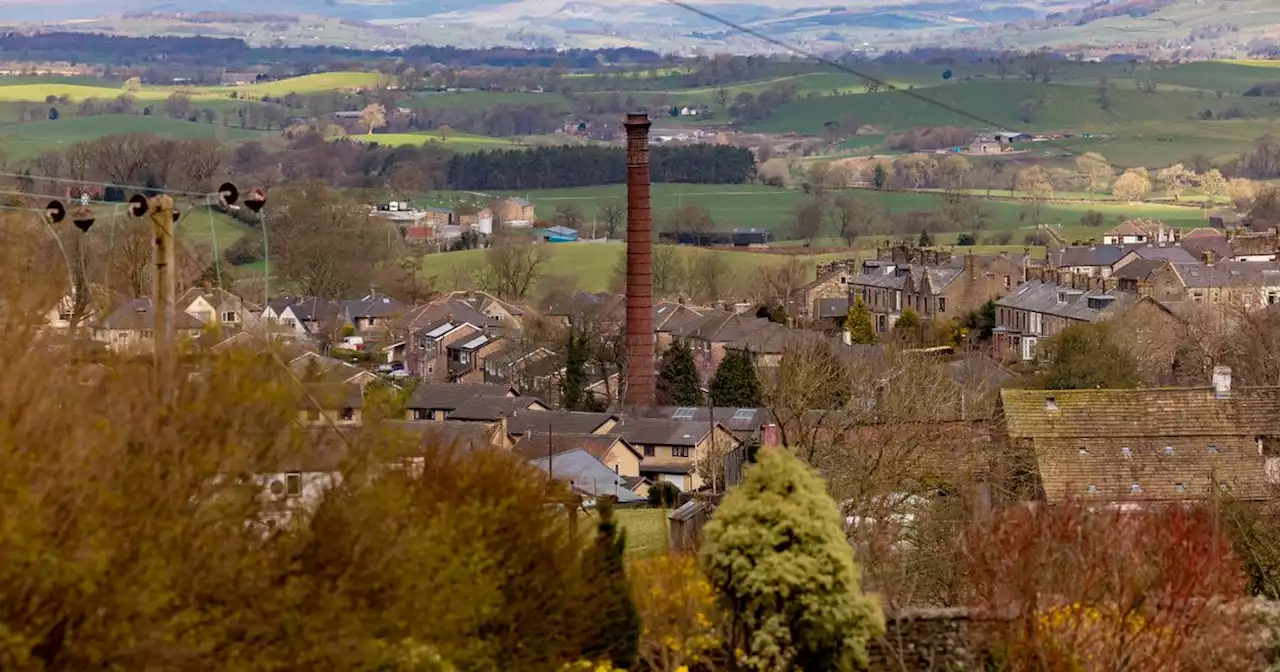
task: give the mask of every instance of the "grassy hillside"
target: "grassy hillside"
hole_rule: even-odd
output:
[[[91,140],[111,135],[134,133],[149,133],[178,139],[211,137],[231,141],[254,139],[262,137],[262,132],[211,124],[197,123],[154,116],[130,115],[107,115],[91,117],[66,118],[55,121],[41,121],[14,125],[0,126],[0,143],[7,158],[14,159],[28,158],[46,151],[62,149],[77,142]]]
[[[1208,61],[1182,64],[1150,73],[1150,77],[1158,83],[1188,87],[1210,91],[1222,90],[1227,93],[1239,94],[1258,84],[1280,82],[1280,61]]]
[[[144,86],[133,94],[138,101],[160,101],[180,91],[194,100],[229,99],[234,95],[240,99],[284,96],[290,93],[310,94],[375,86],[381,76],[376,73],[345,72],[308,75],[276,81],[232,86],[202,87]],[[47,96],[70,96],[74,102],[90,98],[113,99],[126,92],[120,82],[87,78],[47,78],[7,77],[0,79],[0,101],[44,101]]]
[[[934,102],[926,102],[897,91],[825,97],[809,100],[798,100],[780,107],[772,117],[751,126],[749,130],[777,133],[821,134],[825,122],[853,119],[860,125],[872,125],[885,132],[924,126],[954,125],[972,127],[997,126],[1015,130],[1105,130],[1127,123],[1190,120],[1206,109],[1222,112],[1235,105],[1250,116],[1275,118],[1278,112],[1264,99],[1237,98],[1220,100],[1211,95],[1183,90],[1163,90],[1150,94],[1116,84],[1110,94],[1110,109],[1103,109],[1097,100],[1096,87],[1081,85],[1046,85],[1015,81],[976,81],[957,85],[918,89],[913,92]],[[1024,101],[1041,101],[1026,123],[1023,119],[1022,108]],[[989,122],[983,123],[953,111],[960,110]]]

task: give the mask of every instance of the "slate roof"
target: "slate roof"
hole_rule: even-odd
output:
[[[739,434],[759,431],[761,425],[771,423],[771,416],[765,408],[750,408],[718,407],[711,409],[703,407],[650,406],[648,407],[626,407],[625,412],[628,417],[639,419],[679,420],[698,424],[702,426],[704,435],[711,421],[708,415],[713,415],[715,422],[735,433]]]
[[[1176,264],[1173,268],[1187,288],[1243,287],[1274,286],[1280,285],[1280,262],[1221,262],[1210,266],[1201,263],[1191,264]]]
[[[338,303],[320,299],[316,297],[292,297],[295,301],[282,305],[277,314],[288,308],[298,320],[308,322],[316,322],[334,319],[340,314],[341,309]],[[273,311],[277,302],[272,301]]]
[[[636,503],[646,500],[628,488],[622,478],[586,451],[578,449],[548,457],[540,458],[532,461],[533,465],[545,472],[549,472],[556,480],[565,481],[582,493],[594,496],[617,496],[620,503]]]
[[[556,455],[576,450],[583,450],[599,460],[604,460],[609,451],[616,445],[640,458],[640,453],[618,435],[610,434],[606,435],[555,433],[549,434],[545,432],[540,433],[536,432],[529,432],[513,445],[512,451],[529,461],[546,457],[549,453]]]
[[[501,397],[514,394],[514,390],[508,386],[483,384],[457,384],[438,383],[434,384],[422,384],[414,389],[405,407],[410,410],[431,410],[452,411],[471,399],[486,397]]]
[[[661,445],[685,447],[693,447],[707,437],[711,428],[708,422],[644,418],[624,416],[620,424],[610,431],[621,436],[633,445]]]
[[[654,306],[654,328],[656,332],[664,332],[673,333],[687,325],[701,321],[710,311],[697,309],[671,302],[662,302]]]
[[[1103,236],[1146,236],[1148,232],[1143,229],[1138,227],[1132,220],[1127,220],[1105,232]]]
[[[608,413],[596,413],[557,411],[518,410],[507,417],[507,432],[513,436],[521,436],[531,431],[541,433],[545,436],[546,432],[573,434],[590,434],[610,420],[618,420],[618,416]]]
[[[727,343],[742,338],[773,324],[769,320],[752,315],[717,312],[706,316],[701,321],[692,321],[672,330],[673,336],[714,342]]]
[[[1215,482],[1236,497],[1253,500],[1267,496],[1264,457],[1260,455],[1258,437],[1280,437],[1280,387],[1232,389],[1228,399],[1216,399],[1211,388],[1169,388],[1122,390],[1003,390],[1001,395],[1006,429],[1011,439],[1029,441],[1034,451],[1046,497],[1050,502],[1072,497],[1130,500],[1173,500],[1205,498]]]
[[[336,410],[346,408],[358,409],[363,407],[363,391],[361,387],[353,383],[303,383],[302,388],[303,392],[300,403],[302,409],[316,409],[317,403],[320,410]]]
[[[488,397],[479,397],[465,401],[447,413],[447,418],[453,420],[481,421],[492,422],[513,415],[519,410],[526,410],[535,405],[546,406],[538,398],[526,396],[514,397],[504,397],[490,396]]]
[[[396,326],[419,333],[429,325],[439,325],[446,322],[469,323],[479,328],[496,323],[495,320],[463,301],[443,300],[425,304],[408,309],[396,322]]]
[[[750,333],[745,334],[726,343],[727,348],[759,354],[782,354],[796,337],[796,332],[786,326],[768,321],[758,329]]]
[[[259,311],[261,307],[219,287],[212,287],[207,290],[202,287],[191,287],[180,295],[176,301],[177,305],[184,308],[188,306],[198,298],[203,298],[215,308],[225,305],[234,305],[250,311]]]
[[[153,301],[149,298],[135,298],[122,304],[99,321],[95,328],[107,330],[126,330],[133,331],[154,329],[155,323],[155,315],[153,311]],[[172,328],[176,330],[198,330],[203,328],[203,323],[183,311],[179,308],[175,308]]]
[[[497,427],[475,422],[445,421],[400,421],[392,420],[382,422],[390,430],[403,433],[416,439],[418,445],[424,446],[429,445],[438,449],[449,449],[469,451],[494,447]]]
[[[1205,251],[1212,252],[1215,260],[1229,259],[1233,254],[1230,242],[1223,236],[1210,229],[1197,229],[1211,232],[1210,234],[1191,237],[1184,236],[1181,242],[1183,248],[1197,261],[1203,260]]]
[[[1270,233],[1256,234],[1241,233],[1231,238],[1228,242],[1233,256],[1275,255],[1279,246],[1276,236]]]
[[[1025,310],[1087,322],[1094,322],[1104,316],[1131,304],[1138,298],[1133,293],[1098,289],[1088,290],[1075,290],[1068,286],[1033,280],[1019,286],[1011,293],[996,301],[997,306]],[[1105,309],[1090,308],[1090,298],[1109,298],[1113,299]],[[1059,297],[1064,292],[1067,298],[1066,302],[1060,302]]]
[[[358,299],[344,302],[343,307],[344,314],[352,318],[370,318],[387,319],[397,317],[405,313],[408,308],[398,301],[388,296],[381,294],[373,293]]]
[[[1112,277],[1118,279],[1144,280],[1154,271],[1163,266],[1164,262],[1154,260],[1138,259],[1125,264],[1112,272]]]

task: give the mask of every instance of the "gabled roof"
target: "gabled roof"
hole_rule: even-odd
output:
[[[462,351],[471,352],[492,344],[502,337],[487,333],[479,333],[449,345],[447,349]]]
[[[333,410],[345,408],[363,408],[363,391],[360,386],[350,383],[303,383],[302,388],[303,392],[301,403],[302,409],[315,409],[318,403],[320,410]]]
[[[438,325],[448,322],[469,323],[477,327],[493,324],[494,320],[476,308],[463,301],[453,300],[438,300],[409,309],[394,322],[397,327],[417,332],[429,325]]]
[[[596,413],[561,411],[548,411],[518,410],[507,417],[507,432],[513,436],[521,436],[531,431],[540,433],[591,434],[610,421],[619,421],[618,416],[608,413]]]
[[[1231,238],[1228,242],[1233,256],[1242,256],[1275,255],[1280,244],[1275,235],[1271,233],[1241,233]]]
[[[783,353],[796,336],[796,332],[786,326],[768,321],[758,329],[727,342],[726,347],[735,350],[739,350],[757,354],[779,354]]]
[[[452,410],[448,412],[446,417],[453,420],[484,421],[491,422],[514,415],[519,411],[533,409],[546,410],[546,405],[536,397],[523,396],[515,397],[492,397],[479,397],[465,401]]]
[[[673,302],[661,302],[654,305],[654,332],[665,332],[672,333],[683,326],[701,320],[710,310],[692,308],[688,306]],[[625,310],[625,300],[622,308]]]
[[[397,300],[382,294],[372,293],[359,299],[343,302],[343,313],[349,318],[366,318],[387,319],[397,317],[403,314],[408,309]]]
[[[583,450],[599,460],[604,460],[610,450],[617,446],[630,452],[638,458],[642,456],[637,449],[615,434],[600,435],[585,433],[544,433],[532,432],[525,433],[513,446],[512,451],[529,461],[575,450]]]
[[[497,444],[497,426],[473,422],[445,421],[407,421],[391,420],[382,422],[389,429],[415,437],[420,445],[429,445],[438,449],[450,449],[469,451],[493,447]]]
[[[198,298],[202,298],[216,308],[223,305],[234,305],[250,311],[261,311],[261,306],[245,300],[239,296],[219,287],[211,287],[207,289],[200,287],[191,287],[181,294],[176,301],[176,305],[186,308]]]
[[[557,480],[568,482],[577,491],[592,496],[617,496],[621,503],[636,503],[645,499],[629,489],[620,476],[586,451],[579,449],[533,460],[532,464]]]
[[[554,303],[544,311],[545,315],[556,317],[582,317],[587,319],[600,320],[620,321],[625,318],[625,296],[606,292],[593,293],[589,292],[577,292],[565,299]]]
[[[1258,439],[1280,435],[1280,388],[1234,388],[1227,399],[1217,399],[1211,388],[1180,388],[1113,390],[1002,390],[1004,424],[1011,439],[1028,441],[1032,447],[1047,500],[1060,501],[1070,497],[1112,500],[1180,500],[1208,498],[1216,486],[1240,499],[1260,499],[1269,493]]]
[[[476,398],[493,397],[516,396],[518,391],[508,386],[483,384],[456,384],[438,383],[436,384],[422,384],[415,388],[406,404],[408,410],[432,410],[451,411],[468,401]]]
[[[107,330],[124,330],[133,331],[154,329],[155,323],[155,317],[152,300],[148,298],[139,298],[129,300],[118,307],[95,325],[95,328]],[[203,323],[179,309],[174,311],[173,329],[181,331],[198,330],[203,328]]]
[[[717,407],[713,409],[702,407],[652,406],[648,407],[627,407],[625,410],[628,417],[638,419],[652,419],[671,420],[701,424],[705,431],[710,425],[712,416],[715,422],[736,433],[755,432],[763,425],[771,422],[771,416],[765,408],[751,408]]]
[[[339,316],[341,309],[338,303],[313,297],[289,297],[295,300],[291,303],[283,304],[276,313],[281,315],[285,310],[289,310],[297,320],[308,322],[316,322],[334,319]],[[270,305],[276,310],[277,301],[273,300]]]
[[[685,447],[692,447],[706,439],[711,430],[711,425],[707,422],[645,418],[638,418],[631,416],[624,416],[620,424],[610,431],[619,435],[634,445],[663,445]]]
[[[1105,232],[1103,236],[1145,236],[1149,234],[1143,229],[1138,227],[1133,220],[1127,220]]]
[[[1030,281],[1019,286],[1011,293],[995,302],[998,306],[1057,316],[1085,322],[1094,322],[1133,303],[1137,297],[1134,293],[1099,289],[1085,290],[1074,289],[1069,286],[1039,281]],[[1091,299],[1107,299],[1107,306],[1103,308],[1090,308]]]

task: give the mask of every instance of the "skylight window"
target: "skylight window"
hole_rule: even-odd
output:
[[[731,421],[738,422],[747,422],[753,419],[755,415],[755,409],[747,408],[738,408],[732,416]]]
[[[1208,453],[1213,454],[1218,454],[1220,449],[1215,445],[1209,445],[1207,448]]]
[[[688,420],[693,419],[696,413],[696,408],[692,407],[680,407],[674,412],[672,418],[678,420]]]
[[[1182,483],[1176,483],[1175,488],[1176,492],[1182,493],[1186,493],[1186,486]]]
[[[1098,494],[1099,491],[1096,485],[1090,484],[1087,488],[1087,494]]]
[[[1143,492],[1142,488],[1139,483],[1135,483],[1131,484],[1130,489],[1131,494],[1139,494]]]
[[[1174,448],[1171,446],[1164,446],[1164,454],[1167,456],[1174,456]]]
[[[1121,454],[1123,458],[1128,459],[1132,457],[1132,452],[1130,448],[1126,446],[1121,448]]]

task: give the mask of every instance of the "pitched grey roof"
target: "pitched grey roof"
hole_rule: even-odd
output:
[[[473,450],[493,447],[495,426],[472,422],[447,421],[414,421],[392,420],[382,423],[389,429],[415,437],[420,445],[429,445],[438,449]]]
[[[337,317],[340,313],[341,309],[338,303],[325,300],[314,297],[289,297],[294,301],[283,304],[279,311],[282,312],[286,308],[290,309],[294,316],[299,320],[308,322],[329,320]],[[274,310],[277,303],[274,299],[271,303]]]
[[[708,422],[627,417],[610,432],[619,435],[634,445],[661,445],[693,447],[708,436],[711,428]]]
[[[769,412],[763,408],[751,408],[717,407],[713,409],[702,407],[651,406],[647,407],[628,407],[624,410],[629,418],[644,419],[678,420],[700,424],[706,431],[712,419],[707,416],[712,415],[715,422],[736,433],[753,432],[758,431],[761,425],[771,422]]]
[[[1223,262],[1208,266],[1201,263],[1187,264],[1178,264],[1173,267],[1188,288],[1275,286],[1280,285],[1280,262]]]
[[[507,418],[507,432],[513,436],[521,436],[531,431],[544,434],[549,431],[556,433],[579,434],[588,434],[593,432],[611,419],[618,420],[617,416],[607,413],[595,413],[556,411],[517,410]]]
[[[583,449],[576,449],[549,457],[540,458],[532,461],[533,465],[560,481],[566,481],[577,490],[593,496],[617,496],[621,503],[633,503],[644,501],[644,498],[629,489],[621,477]]]
[[[786,347],[795,339],[797,333],[788,327],[772,322],[767,322],[758,329],[735,338],[726,343],[727,348],[759,354],[779,354],[785,352]]]
[[[155,322],[155,316],[152,300],[148,298],[138,298],[129,300],[118,307],[99,322],[96,328],[111,330],[149,330],[154,328]],[[177,330],[199,330],[204,326],[200,321],[179,309],[175,309],[173,328]]]
[[[315,409],[318,404],[320,410],[335,410],[345,408],[359,409],[363,407],[363,391],[361,387],[353,383],[305,383],[301,386],[303,390],[301,405],[303,409]]]
[[[636,449],[616,435],[598,435],[586,433],[544,433],[528,432],[512,447],[512,451],[526,459],[533,459],[569,452],[573,450],[584,450],[596,458],[602,460],[606,457],[610,449],[617,445],[633,453],[637,457],[641,457]]]
[[[1019,286],[1011,293],[996,301],[997,306],[1023,310],[1088,322],[1096,321],[1105,315],[1131,304],[1138,297],[1131,293],[1098,289],[1086,290],[1073,289],[1069,286],[1033,280]],[[1100,307],[1099,303],[1104,303],[1106,307]]]
[[[471,399],[482,397],[500,397],[515,393],[509,386],[482,384],[456,384],[439,383],[435,384],[420,384],[412,393],[405,407],[410,410],[431,410],[452,411]]]
[[[844,318],[847,314],[850,307],[850,301],[846,298],[833,298],[831,299],[820,299],[816,302],[817,306],[817,318]]]
[[[408,309],[398,301],[388,296],[376,293],[372,293],[356,300],[345,301],[343,305],[344,314],[351,318],[376,318],[387,319],[400,316]]]
[[[421,305],[410,309],[398,319],[397,324],[412,330],[420,334],[424,325],[438,325],[446,322],[463,323],[469,323],[479,328],[497,323],[496,321],[467,303],[459,300],[444,300]]]
[[[492,422],[513,415],[520,410],[525,410],[534,404],[543,404],[538,398],[526,396],[514,397],[479,397],[463,402],[447,414],[448,419],[459,420]]]

